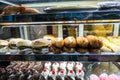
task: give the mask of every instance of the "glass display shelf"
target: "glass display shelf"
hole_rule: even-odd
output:
[[[113,10],[111,11],[100,11],[94,10],[96,11],[87,11],[67,12],[52,13],[36,14],[25,14],[9,15],[0,15],[0,25],[6,25],[21,24],[67,24],[76,23],[74,24],[81,23],[107,23],[105,22],[109,23],[113,22],[112,23],[120,22],[120,11]]]
[[[120,54],[116,54],[112,53],[108,54],[109,53],[105,54],[100,54],[88,53],[84,54],[76,53],[66,53],[58,54],[54,54],[48,53],[50,54],[0,54],[0,60],[3,61],[7,60],[10,61],[92,61],[90,62],[94,61],[107,62],[111,61],[114,62],[120,62]]]

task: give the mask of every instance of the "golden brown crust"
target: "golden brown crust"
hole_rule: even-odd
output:
[[[86,37],[88,39],[90,48],[96,49],[100,49],[103,45],[102,41],[97,37],[92,35],[90,35]]]
[[[51,47],[49,49],[50,52],[53,52],[57,54],[62,52],[62,49],[61,48]]]
[[[33,41],[32,42],[32,47],[35,48],[47,46],[49,46],[49,44],[50,44],[48,40],[44,39],[37,39]]]
[[[100,54],[100,49],[90,49],[87,51],[97,54],[95,53]]]
[[[43,39],[52,40],[56,37],[55,36],[48,34],[46,35],[45,36],[44,34]]]
[[[77,52],[83,53],[88,52],[88,49],[82,48],[77,48]]]
[[[54,38],[52,41],[52,46],[56,47],[61,48],[64,46],[64,42],[63,38]]]
[[[64,39],[64,43],[66,47],[76,47],[76,39],[74,37],[70,36],[71,37],[68,37]]]
[[[75,52],[76,51],[75,48],[65,47],[64,45],[63,50],[65,52]]]
[[[28,40],[21,40],[17,42],[17,46],[20,47],[22,46],[27,47],[31,47],[32,45],[32,41]]]
[[[89,41],[84,37],[79,36],[79,37],[76,38],[77,44],[79,47],[83,48],[87,48],[89,44]]]

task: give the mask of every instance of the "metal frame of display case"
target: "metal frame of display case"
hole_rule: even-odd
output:
[[[52,13],[46,14],[48,13],[40,14],[28,14],[24,15],[20,14],[14,15],[0,15],[0,25],[3,26],[20,25],[25,25],[23,24],[28,25],[35,24],[54,24],[52,25],[56,24],[60,25],[61,24],[81,24],[88,23],[86,24],[93,23],[91,24],[102,23],[116,23],[120,22],[120,11],[84,11],[82,12],[68,12],[56,13]],[[71,53],[63,54],[65,53],[59,54],[23,54],[0,54],[0,60],[2,61],[6,60],[13,61],[17,60],[16,61],[20,60],[22,61],[26,60],[31,61],[48,61],[96,61],[107,62],[111,61],[116,62],[120,62],[120,54],[118,53],[99,54],[90,53],[82,54],[75,52],[76,53]],[[82,32],[81,34],[78,35],[82,35]],[[59,27],[61,30],[60,26]],[[63,35],[58,35],[61,36]],[[105,53],[107,52],[102,52]]]
[[[11,15],[0,15],[0,25],[12,25],[17,24],[15,25],[24,24],[73,24],[88,23],[107,23],[105,22],[110,23],[115,23],[120,22],[120,11],[83,11],[81,12],[66,12],[56,13],[52,13],[36,14],[29,14],[21,15],[23,14]]]

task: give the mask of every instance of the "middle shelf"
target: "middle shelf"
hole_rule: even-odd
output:
[[[87,53],[89,54],[85,53],[87,54],[72,53],[71,54],[69,53],[70,54],[64,53],[66,54],[62,53],[64,54],[54,54],[51,53],[47,54],[0,54],[0,60],[3,61],[7,60],[10,61],[84,61],[82,62],[87,61],[92,61],[90,62],[94,61],[107,62],[111,61],[114,62],[120,62],[120,54],[116,54],[112,53],[108,54],[104,53],[106,54],[91,54]]]

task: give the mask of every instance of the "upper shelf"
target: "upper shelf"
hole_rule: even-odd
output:
[[[115,53],[108,54],[110,53],[104,54],[82,54],[74,53],[70,53],[68,54],[0,54],[0,61],[6,61],[4,60],[11,61],[92,61],[90,62],[94,61],[107,62],[113,61],[111,62],[120,62],[120,54],[113,54]]]
[[[0,25],[6,25],[21,24],[72,24],[87,23],[113,23],[120,22],[120,11],[99,11],[95,10],[97,11],[85,11],[77,12],[79,11],[75,12],[67,12],[55,13],[51,13],[37,14],[33,14],[17,15],[19,14],[15,15],[0,15]]]

